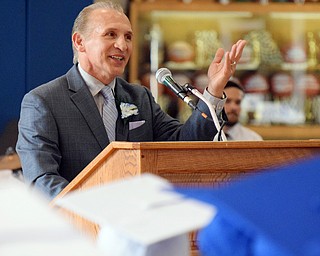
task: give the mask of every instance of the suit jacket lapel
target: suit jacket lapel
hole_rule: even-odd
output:
[[[117,138],[118,141],[126,141],[128,140],[129,128],[129,122],[128,118],[121,119],[121,111],[120,106],[121,102],[126,103],[131,103],[132,99],[129,93],[124,89],[122,84],[122,80],[118,79],[116,79],[115,94],[115,99],[119,114],[119,117],[117,121],[117,126],[116,130]]]
[[[103,149],[109,144],[109,140],[101,117],[98,109],[92,96],[90,92],[78,71],[77,67],[75,66],[67,73],[67,77],[69,86],[69,90],[72,91],[70,97],[79,110],[82,114],[94,136],[102,149]]]

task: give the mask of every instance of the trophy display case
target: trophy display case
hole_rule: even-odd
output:
[[[157,70],[162,67],[166,67],[171,70],[174,78],[181,84],[190,83],[201,91],[206,87],[206,71],[212,60],[216,50],[221,47],[227,50],[239,39],[246,39],[248,43],[238,64],[235,76],[240,79],[245,89],[246,93],[242,106],[241,123],[253,127],[259,132],[259,128],[271,127],[270,132],[277,127],[286,134],[289,129],[295,129],[290,139],[320,139],[320,65],[320,3],[314,2],[267,2],[262,0],[258,2],[239,1],[185,0],[135,0],[130,3],[130,17],[135,35],[134,40],[134,51],[131,58],[129,68],[129,82],[137,82],[150,88],[154,96],[161,106],[171,114],[183,121],[187,118],[191,111],[183,102],[176,99],[163,85],[159,85],[154,77]],[[264,138],[273,139],[272,134],[266,134]],[[313,132],[308,137],[308,131],[311,127]]]

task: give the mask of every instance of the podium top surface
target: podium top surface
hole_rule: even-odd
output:
[[[257,141],[222,141],[218,142],[208,141],[198,141],[160,142],[113,142],[106,148],[131,149],[164,149],[181,148],[179,149],[188,148],[200,148],[204,149],[217,148],[266,148],[305,147],[320,147],[320,140],[315,139],[313,140],[279,140]]]

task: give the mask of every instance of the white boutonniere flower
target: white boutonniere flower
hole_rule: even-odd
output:
[[[137,115],[139,114],[137,106],[135,105],[134,104],[121,102],[120,106],[121,112],[121,118],[124,119],[129,117],[133,115]]]

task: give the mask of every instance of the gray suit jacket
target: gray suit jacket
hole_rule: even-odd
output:
[[[36,186],[51,198],[55,197],[67,184],[110,143],[101,117],[92,95],[78,71],[77,67],[73,66],[66,74],[34,89],[24,96],[21,106],[21,113],[19,123],[19,133],[16,149],[21,161],[25,181]],[[140,85],[132,85],[120,78],[116,79],[115,96],[119,114],[116,126],[116,140],[136,142],[149,141],[169,141],[212,140],[216,131],[213,123],[202,118],[199,112],[195,111],[187,122],[183,125],[163,112],[155,101],[148,89]],[[135,104],[138,108],[139,113],[123,119],[119,107],[121,102]],[[209,115],[209,111],[203,102],[198,102],[199,107]],[[142,125],[136,128],[132,124],[143,123],[138,121],[145,121]]]

